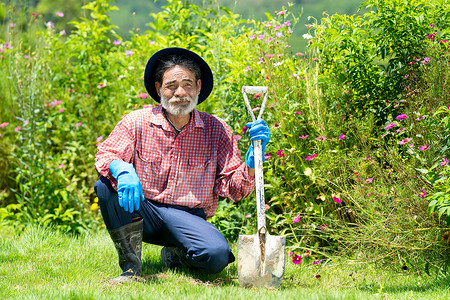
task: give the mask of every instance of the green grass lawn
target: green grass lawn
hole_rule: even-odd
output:
[[[436,274],[431,275],[411,273],[412,270],[395,272],[368,264],[357,264],[342,260],[337,260],[318,265],[294,265],[288,258],[284,280],[279,290],[249,289],[241,288],[237,279],[237,268],[235,262],[218,275],[192,274],[185,270],[175,271],[168,270],[163,266],[159,256],[160,247],[144,244],[143,251],[143,270],[145,281],[109,287],[106,282],[120,273],[116,252],[106,230],[98,234],[75,238],[46,229],[34,228],[19,236],[7,227],[0,227],[0,299],[120,299],[124,298],[139,299],[330,299],[450,299],[450,275]]]

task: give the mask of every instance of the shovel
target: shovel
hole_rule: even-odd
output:
[[[255,162],[256,197],[257,205],[257,232],[253,235],[239,235],[238,244],[238,276],[240,284],[244,287],[271,288],[278,288],[283,278],[285,267],[285,236],[270,236],[266,228],[265,211],[264,188],[262,160],[262,147],[260,139],[253,142],[254,150]],[[250,86],[243,86],[242,90],[245,103],[253,122],[256,120],[252,109],[246,94],[264,94],[263,100],[257,120],[259,120],[266,106],[267,101],[268,87]]]

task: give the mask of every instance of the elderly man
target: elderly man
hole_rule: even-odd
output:
[[[219,195],[237,201],[250,195],[254,188],[254,150],[251,144],[243,162],[231,129],[222,119],[196,110],[196,106],[208,97],[213,87],[213,75],[207,63],[195,53],[183,48],[166,48],[155,53],[149,60],[146,66],[144,80],[146,88],[151,97],[162,105],[149,109],[132,111],[119,122],[106,140],[98,146],[95,165],[100,177],[95,186],[103,219],[118,252],[119,264],[123,273],[111,282],[131,281],[142,274],[141,259],[142,241],[162,246],[161,257],[164,265],[171,269],[185,266],[213,274],[221,271],[235,259],[225,238],[214,225],[206,221],[215,214]],[[263,150],[270,138],[270,131],[265,122],[261,120],[247,125],[251,140],[262,140]]]

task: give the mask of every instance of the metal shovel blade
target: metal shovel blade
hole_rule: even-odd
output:
[[[278,288],[281,284],[284,275],[285,267],[285,237],[281,236],[272,236],[267,233],[263,234],[259,232],[253,235],[240,235],[238,242],[238,277],[241,286],[249,288],[253,287],[260,288]]]

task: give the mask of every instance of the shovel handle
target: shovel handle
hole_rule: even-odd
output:
[[[257,206],[257,224],[258,232],[264,234],[266,231],[265,206],[264,191],[263,164],[262,154],[262,145],[261,140],[255,140],[253,143],[254,148],[255,162],[255,173],[256,187],[255,187]],[[268,87],[262,86],[243,86],[242,91],[246,107],[253,121],[260,120],[267,103]],[[247,93],[252,94],[264,94],[264,96],[259,112],[257,119],[256,119],[251,106],[247,97]]]
[[[252,122],[261,119],[262,114],[266,106],[267,102],[268,91],[268,87],[264,86],[243,86],[242,88],[242,92],[244,97],[244,101],[248,111],[252,119]],[[252,94],[264,94],[264,96],[259,112],[257,119],[256,119],[249,101],[247,95],[247,93]]]

